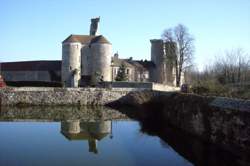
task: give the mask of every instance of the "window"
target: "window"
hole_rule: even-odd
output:
[[[129,69],[126,69],[126,74],[129,74]]]
[[[115,67],[114,70],[115,68],[115,75],[119,74],[118,73],[119,67]]]

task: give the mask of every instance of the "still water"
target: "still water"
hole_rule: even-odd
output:
[[[2,108],[0,113],[0,166],[45,166],[54,165],[67,166],[90,165],[129,166],[148,166],[152,165],[157,166],[165,165],[172,166],[185,166],[196,165],[196,160],[200,160],[193,157],[192,153],[200,153],[201,151],[194,152],[192,147],[198,146],[203,148],[202,151],[207,150],[204,146],[197,145],[193,141],[185,142],[189,139],[180,138],[185,145],[175,141],[176,137],[171,136],[164,141],[165,136],[158,134],[152,134],[148,135],[145,131],[147,127],[141,123],[130,119],[125,115],[115,110],[104,108],[52,108]],[[214,163],[222,163],[216,157],[212,157]],[[206,157],[197,162],[206,163]],[[148,133],[152,132],[150,128]],[[210,155],[207,151],[206,155]],[[169,145],[166,141],[169,141]]]

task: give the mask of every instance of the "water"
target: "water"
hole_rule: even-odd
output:
[[[235,162],[227,161],[227,154],[212,154],[216,152],[222,153],[214,149],[192,139],[187,139],[170,129],[159,129],[155,130],[153,125],[149,127],[147,123],[134,121],[118,111],[101,107],[91,108],[74,108],[56,107],[52,108],[44,107],[38,107],[34,108],[2,108],[0,116],[0,166],[21,166],[58,165],[62,166],[75,165],[96,165],[125,166],[129,165],[132,166],[139,165],[148,166],[152,165],[157,166],[165,165],[172,166],[209,165],[227,163],[235,164]]]

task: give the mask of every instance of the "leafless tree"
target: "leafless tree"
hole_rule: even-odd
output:
[[[187,27],[181,24],[180,24],[173,28],[167,29],[163,32],[162,37],[165,43],[166,42],[175,42],[177,45],[177,51],[175,59],[174,57],[174,62],[176,78],[176,86],[180,86],[180,82],[182,74],[185,70],[186,68],[191,66],[192,64],[193,55],[194,49],[194,39],[189,33]]]
[[[240,48],[236,49],[233,49],[229,51],[226,51],[224,55],[222,55],[219,57],[217,57],[214,63],[214,66],[210,69],[213,70],[214,70],[214,75],[218,78],[219,82],[223,84],[227,84],[231,83],[232,84],[239,83],[243,83],[249,81],[250,81],[250,77],[249,73],[250,69],[250,58],[248,54],[244,53],[245,52],[241,49]]]

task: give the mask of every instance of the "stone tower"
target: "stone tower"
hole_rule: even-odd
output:
[[[61,69],[62,77],[62,83],[67,87],[79,87],[79,85],[88,85],[91,79],[94,78],[95,80],[100,81],[99,78],[103,81],[111,81],[111,66],[112,46],[110,42],[102,35],[97,35],[98,23],[100,20],[100,18],[92,18],[91,21],[90,31],[90,35],[71,35],[62,42],[62,65]]]
[[[155,64],[155,68],[151,72],[151,81],[153,82],[171,85],[172,87],[175,83],[174,66],[174,60],[176,56],[177,50],[176,43],[174,42],[164,42],[163,40],[159,39],[152,39],[154,40],[150,40],[151,44],[151,61]]]
[[[150,40],[151,44],[151,61],[155,64],[155,68],[152,72],[151,75],[151,81],[153,82],[165,84],[166,82],[166,58],[164,50],[164,44],[163,40],[159,39],[152,39],[154,40]]]
[[[82,46],[80,42],[74,41],[66,41],[68,42],[63,42],[62,47],[62,63],[61,68],[62,74],[61,72],[62,78],[62,83],[67,87],[78,87],[81,75],[81,48]]]
[[[112,50],[112,46],[110,42],[104,37],[101,35],[99,36],[98,36],[91,41],[91,48],[92,66],[92,75],[93,77],[97,74],[101,76],[103,81],[111,81],[111,62]]]

